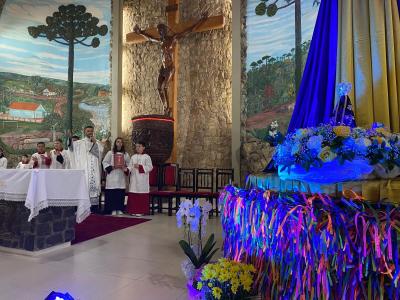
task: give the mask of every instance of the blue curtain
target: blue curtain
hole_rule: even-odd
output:
[[[299,128],[314,126],[328,122],[334,106],[336,72],[337,50],[338,28],[338,5],[337,0],[322,0],[320,6],[317,19],[312,38],[310,48],[294,110],[287,132],[291,132]]]
[[[399,16],[400,14],[400,0],[397,0],[398,9],[399,11]]]

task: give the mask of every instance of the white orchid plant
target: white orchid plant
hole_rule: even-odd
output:
[[[207,220],[209,219],[209,214],[212,209],[212,205],[207,201],[201,202],[198,198],[193,204],[193,200],[185,199],[180,205],[176,215],[178,228],[184,228],[184,239],[179,242],[182,249],[189,259],[195,269],[198,269],[209,262],[214,254],[219,250],[214,248],[216,243],[214,240],[214,234],[211,234],[203,248],[202,240],[206,233]]]

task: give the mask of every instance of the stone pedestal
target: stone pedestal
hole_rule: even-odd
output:
[[[42,210],[39,215],[30,222],[27,221],[30,213],[28,209],[24,206],[24,202],[20,202],[0,201],[0,246],[10,248],[29,251],[38,251],[66,243],[71,242],[75,237],[75,229],[76,217],[75,215],[76,207],[52,207]]]

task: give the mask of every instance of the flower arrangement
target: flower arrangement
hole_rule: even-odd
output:
[[[200,278],[193,283],[195,288],[200,291],[201,291],[205,299],[233,299],[244,299],[251,296],[251,292],[255,270],[254,266],[250,264],[245,264],[224,258],[220,258],[217,263],[207,264],[203,269]]]
[[[188,258],[182,264],[182,268],[184,273],[188,279],[192,279],[195,274],[196,270],[209,262],[218,249],[214,249],[216,244],[214,234],[211,234],[203,248],[203,238],[206,233],[206,226],[212,206],[208,201],[202,203],[197,199],[194,203],[190,200],[187,199],[181,202],[179,209],[176,215],[178,228],[184,228],[184,239],[179,241],[180,246]]]
[[[293,166],[300,166],[307,171],[312,167],[320,168],[326,163],[336,160],[341,164],[347,161],[352,161],[356,159],[360,159],[364,160],[371,166],[378,164],[382,165],[387,171],[391,171],[395,166],[400,167],[400,147],[399,136],[390,132],[381,124],[375,122],[370,129],[364,129],[359,127],[351,128],[348,126],[334,126],[327,124],[311,128],[299,129],[292,133],[287,135],[283,143],[278,146],[274,156],[274,160],[277,166],[284,170]]]

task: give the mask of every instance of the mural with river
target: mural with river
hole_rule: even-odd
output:
[[[28,32],[27,27],[45,24],[46,17],[57,11],[60,5],[77,4],[85,5],[88,11],[99,19],[99,24],[106,24],[110,30],[111,10],[111,0],[34,0],[6,0],[0,18],[0,147],[5,148],[5,152],[12,155],[19,155],[32,152],[38,141],[44,141],[50,148],[55,138],[64,138],[67,91],[68,47],[54,42],[50,42],[44,38],[33,39]],[[98,48],[86,47],[79,45],[75,46],[74,86],[73,109],[73,133],[81,137],[83,129],[87,124],[95,126],[96,134],[99,139],[108,135],[110,131],[111,100],[110,93],[110,34],[100,38],[100,44]]]

